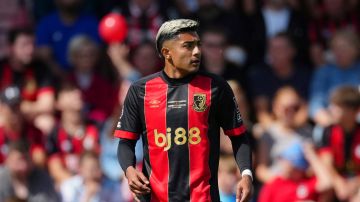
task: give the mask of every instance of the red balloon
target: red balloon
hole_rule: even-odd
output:
[[[112,43],[121,42],[126,38],[128,29],[127,27],[126,20],[123,16],[117,13],[111,13],[109,14],[108,14],[102,18],[99,24],[99,33],[102,38],[108,43]]]

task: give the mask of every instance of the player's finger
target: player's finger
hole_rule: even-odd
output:
[[[135,189],[131,189],[132,193],[136,195],[140,195],[147,194],[140,191]]]
[[[147,192],[149,193],[151,190],[150,188],[148,179],[144,176],[142,172],[138,172],[137,175],[137,176],[139,180],[142,184],[142,189]]]
[[[129,180],[129,186],[134,189],[138,190],[142,190],[143,189],[143,185],[137,178],[137,177],[134,178]]]
[[[250,194],[250,191],[246,189],[243,189],[241,194],[241,198],[240,202],[247,202],[249,198]]]
[[[149,185],[149,181],[146,177],[142,172],[138,172],[138,176],[142,182],[148,185]]]
[[[242,187],[238,185],[237,191],[236,194],[236,202],[240,202],[240,200],[242,197]]]
[[[140,200],[136,194],[134,192],[133,195],[134,201],[139,202],[140,202]]]
[[[138,178],[139,177],[135,177],[133,180],[129,181],[130,188],[140,191],[143,194],[151,193],[149,192],[151,191],[149,187],[141,182]]]

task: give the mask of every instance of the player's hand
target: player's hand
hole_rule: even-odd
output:
[[[237,185],[236,202],[248,202],[250,199],[252,187],[252,180],[250,176],[246,175],[245,174]]]
[[[150,193],[151,189],[150,190],[150,185],[149,180],[145,177],[143,173],[135,169],[135,168],[131,166],[126,169],[126,176],[130,190],[136,195],[142,195]]]

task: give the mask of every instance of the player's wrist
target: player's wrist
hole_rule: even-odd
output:
[[[134,172],[136,169],[135,170],[134,166],[128,166],[125,171],[125,177],[127,177],[129,173]]]
[[[247,176],[251,179],[252,182],[253,180],[253,175],[251,170],[250,169],[246,169],[242,171],[241,175],[242,177]]]

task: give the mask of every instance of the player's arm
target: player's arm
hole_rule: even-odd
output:
[[[247,175],[252,179],[251,165],[252,163],[251,152],[251,148],[249,139],[248,134],[246,131],[245,133],[239,136],[234,136],[230,137],[231,143],[232,141],[232,146],[235,159],[240,170],[242,174],[242,176]]]
[[[141,124],[139,112],[139,108],[137,96],[137,91],[136,87],[132,85],[129,90],[126,96],[121,115],[115,131],[114,136],[120,139],[118,147],[118,158],[120,165],[124,171],[125,175],[128,180],[129,187],[132,192],[137,195],[146,194],[150,192],[149,183],[148,179],[144,176],[142,172],[136,170],[135,165],[135,146],[140,134],[141,128]]]
[[[241,172],[242,178],[238,184],[237,187],[237,197],[236,195],[237,201],[241,202],[250,200],[251,191],[252,187],[252,180],[253,180],[251,168],[251,164],[252,160],[251,155],[251,151],[250,142],[246,131],[243,134],[235,136],[230,137],[231,143],[232,141],[233,152],[237,163]]]
[[[135,153],[136,140],[124,139],[120,139],[118,147],[118,159],[121,166],[124,171],[125,174],[128,181],[129,186],[132,192],[136,194],[146,194],[150,192],[149,183],[148,179],[144,176],[142,172],[136,170],[135,165],[136,160]]]
[[[242,178],[237,187],[237,201],[249,201],[251,193],[252,185],[252,175],[251,166],[252,162],[250,142],[245,127],[243,123],[237,103],[233,93],[229,85],[226,82],[221,90],[220,90],[218,106],[218,120],[226,135],[229,136],[232,143],[233,151],[236,161],[239,167],[241,172]]]

